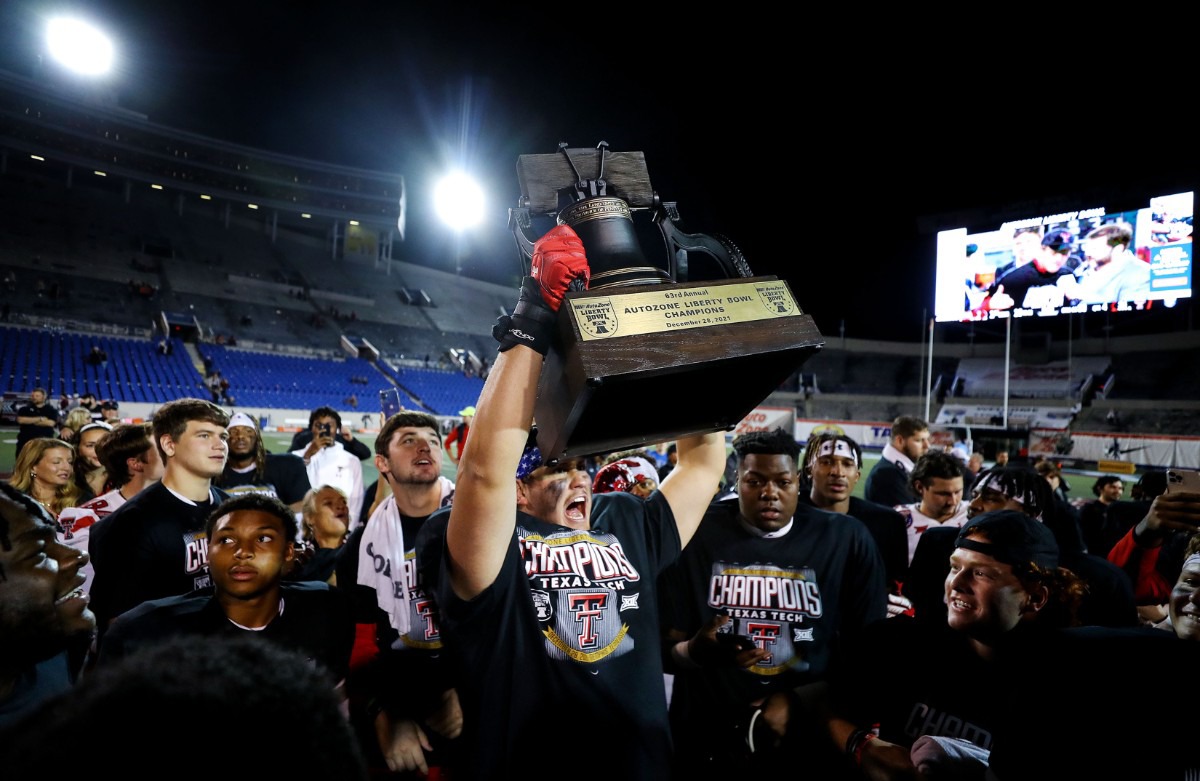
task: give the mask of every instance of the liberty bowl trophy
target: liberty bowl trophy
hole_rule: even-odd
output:
[[[739,249],[724,236],[683,232],[675,202],[663,202],[651,186],[643,152],[610,152],[602,140],[595,149],[559,147],[557,153],[519,156],[516,169],[522,197],[507,219],[529,274],[535,240],[544,232],[534,222],[570,225],[586,249],[591,275],[589,289],[568,292],[559,311],[560,343],[550,350],[541,375],[535,409],[538,445],[547,463],[671,441],[684,436],[732,429],[825,344],[810,315],[803,314],[786,282],[773,276],[754,276]],[[656,232],[662,241],[657,252],[646,252]]]

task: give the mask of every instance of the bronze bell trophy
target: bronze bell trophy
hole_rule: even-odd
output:
[[[589,290],[569,292],[559,312],[560,342],[546,357],[535,407],[538,446],[547,462],[652,445],[690,435],[731,429],[825,344],[812,319],[799,308],[786,281],[773,276],[753,276],[740,250],[723,236],[683,232],[675,202],[663,202],[652,188],[642,152],[611,152],[603,141],[595,149],[559,147],[558,153],[519,156],[516,169],[522,197],[508,218],[528,275],[535,240],[545,231],[534,230],[534,218],[548,218],[573,227],[585,247],[591,271]],[[645,215],[666,245],[658,262],[648,260],[635,217]]]

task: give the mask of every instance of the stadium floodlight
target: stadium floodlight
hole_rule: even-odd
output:
[[[112,68],[114,57],[114,47],[109,37],[98,28],[82,20],[60,16],[49,21],[46,30],[46,41],[49,52],[56,61],[71,71],[86,76],[100,76],[108,73]]]
[[[463,172],[457,171],[444,177],[436,186],[434,192],[434,202],[436,213],[445,224],[457,232],[477,226],[482,220],[485,208],[485,200],[482,189],[476,181]]]

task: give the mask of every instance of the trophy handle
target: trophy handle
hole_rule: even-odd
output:
[[[711,257],[727,279],[746,278],[754,275],[740,249],[728,238],[720,234],[688,233],[682,230],[676,202],[661,202],[655,193],[652,219],[662,234],[666,249],[668,273],[675,282],[689,282],[689,253],[697,252]],[[520,253],[526,275],[530,269],[535,242],[539,237],[533,234],[532,218],[528,204],[509,209],[508,226],[513,235]]]
[[[679,226],[680,217],[675,202],[659,202],[656,195],[656,204],[653,217],[663,236],[666,246],[671,277],[677,282],[688,282],[688,253],[699,252],[710,256],[729,279],[752,277],[753,273],[740,249],[728,238],[719,234],[686,233]]]
[[[509,209],[508,226],[513,235],[522,258],[523,265],[525,273],[528,274],[531,267],[532,257],[534,250],[534,243],[538,237],[532,235],[532,221],[528,205]]]

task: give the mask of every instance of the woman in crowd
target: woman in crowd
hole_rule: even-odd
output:
[[[59,431],[59,437],[65,441],[70,442],[74,442],[79,433],[83,428],[94,420],[90,412],[87,408],[81,406],[73,409],[67,414],[63,423]]]
[[[39,503],[56,519],[64,508],[76,506],[79,499],[79,490],[75,483],[73,469],[74,449],[71,445],[56,438],[45,437],[31,440],[24,445],[16,461],[10,484]]]
[[[90,422],[80,429],[74,442],[76,454],[73,466],[75,483],[79,491],[79,503],[85,502],[106,492],[108,477],[106,469],[101,463],[96,453],[96,444],[111,431],[111,426],[103,422]]]
[[[288,577],[292,580],[320,580],[336,585],[335,564],[336,558],[348,535],[349,507],[345,493],[333,485],[324,485],[319,488],[310,490],[304,498],[301,513],[301,531],[303,547],[297,547],[297,561]]]

